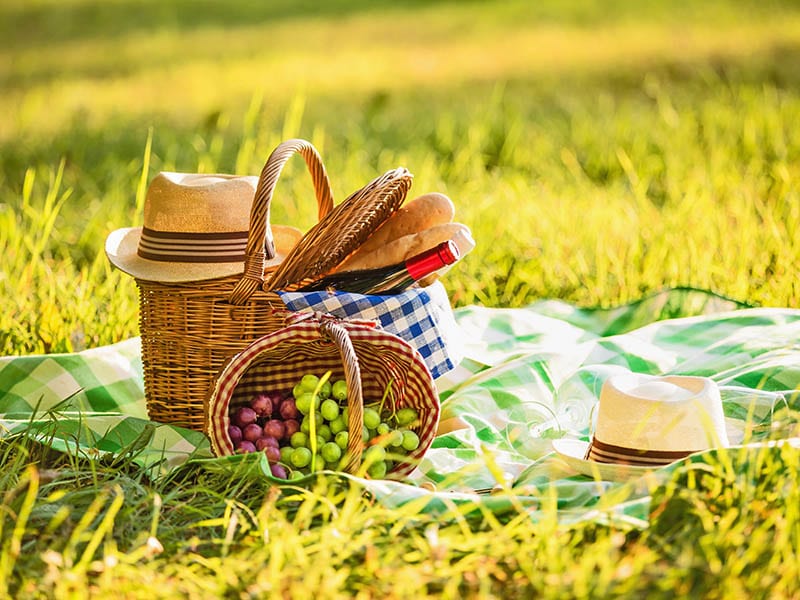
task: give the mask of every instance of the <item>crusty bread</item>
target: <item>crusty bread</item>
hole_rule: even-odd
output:
[[[455,239],[458,246],[458,239],[472,239],[468,228],[460,223],[449,222],[441,224],[394,239],[384,244],[376,250],[370,251],[363,251],[363,246],[355,252],[335,270],[338,272],[376,268],[396,264],[448,240]]]
[[[434,192],[419,196],[404,204],[379,227],[359,248],[358,252],[369,253],[382,248],[386,243],[410,234],[416,233],[437,225],[447,223],[453,220],[455,213],[455,205],[446,195]]]

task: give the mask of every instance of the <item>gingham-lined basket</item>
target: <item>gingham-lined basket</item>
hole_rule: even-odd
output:
[[[135,279],[139,290],[141,343],[147,412],[151,420],[202,430],[204,423],[204,403],[217,373],[226,361],[257,339],[284,326],[287,310],[275,289],[290,290],[301,282],[327,272],[354,250],[401,205],[411,184],[411,174],[403,168],[388,171],[334,207],[328,177],[317,150],[306,140],[290,140],[279,145],[269,157],[260,176],[252,208],[243,275],[183,283],[168,283]],[[274,252],[269,220],[270,206],[276,184],[285,163],[296,152],[303,157],[311,173],[318,205],[319,222],[311,228],[279,266],[270,272],[265,272],[265,262]]]
[[[289,394],[303,373],[322,374],[330,370],[332,380],[345,379],[347,383],[348,427],[349,434],[345,472],[355,473],[361,463],[363,414],[364,405],[382,399],[386,389],[391,383],[391,391],[386,400],[386,406],[397,409],[409,406],[418,410],[419,420],[411,428],[421,439],[418,448],[408,454],[406,461],[396,463],[386,477],[399,478],[410,473],[432,443],[438,425],[440,410],[437,392],[431,375],[417,351],[399,337],[367,324],[338,320],[322,315],[296,313],[288,318],[290,324],[257,340],[232,358],[221,370],[207,401],[205,430],[211,441],[213,451],[220,456],[231,455],[235,451],[228,432],[231,411],[247,403],[258,392]]]

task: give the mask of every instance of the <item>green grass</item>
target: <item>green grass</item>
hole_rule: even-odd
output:
[[[800,306],[800,136],[800,12],[792,2],[610,3],[447,2],[379,3],[212,3],[35,0],[0,4],[0,84],[0,351],[3,355],[70,351],[111,343],[137,334],[137,303],[133,281],[110,269],[101,249],[108,231],[140,221],[143,184],[161,169],[256,173],[276,143],[293,136],[308,138],[321,150],[338,200],[391,167],[405,166],[415,174],[412,195],[441,190],[455,201],[459,220],[471,226],[479,247],[446,277],[453,305],[521,306],[547,296],[591,306],[622,303],[666,286],[691,285],[764,306]],[[735,473],[716,466],[708,473],[685,472],[655,494],[651,529],[632,532],[598,524],[565,525],[552,516],[535,523],[522,514],[498,521],[488,514],[441,523],[412,510],[388,511],[349,489],[279,492],[240,474],[181,472],[169,481],[152,482],[129,464],[105,465],[49,454],[26,439],[12,439],[0,446],[0,588],[23,597],[146,597],[281,596],[292,597],[629,596],[796,597],[799,574],[791,551],[800,544],[797,452],[768,453]],[[302,164],[292,163],[279,183],[272,219],[308,228],[313,222],[313,194]]]

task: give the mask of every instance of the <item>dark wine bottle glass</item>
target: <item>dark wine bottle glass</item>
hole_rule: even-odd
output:
[[[404,291],[426,276],[454,263],[460,258],[459,248],[453,240],[447,240],[432,248],[393,265],[372,269],[356,270],[330,274],[301,287],[296,291],[334,290],[365,294],[384,295],[394,295]]]

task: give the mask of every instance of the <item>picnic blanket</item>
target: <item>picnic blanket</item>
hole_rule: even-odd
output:
[[[626,305],[610,308],[582,308],[557,300],[542,300],[520,309],[467,306],[455,311],[464,358],[456,368],[436,379],[442,405],[442,422],[456,422],[459,428],[438,436],[419,467],[403,482],[364,479],[336,473],[322,476],[343,477],[360,486],[377,501],[392,507],[416,503],[422,511],[445,516],[455,510],[528,511],[533,519],[555,509],[563,521],[588,519],[614,521],[636,527],[647,527],[651,487],[688,462],[713,461],[717,450],[700,453],[649,474],[646,481],[602,481],[579,474],[552,449],[552,440],[562,438],[589,439],[591,416],[603,382],[610,374],[625,370],[651,374],[701,375],[713,378],[720,386],[726,418],[739,425],[737,461],[746,462],[759,445],[798,452],[797,431],[800,412],[800,309],[752,307],[702,290],[683,288],[666,290]],[[139,338],[75,353],[0,358],[0,436],[28,435],[56,449],[92,457],[126,452],[155,478],[180,467],[213,470],[233,468],[235,462],[251,461],[258,477],[271,477],[263,454],[215,458],[203,433],[148,421],[145,406]],[[312,485],[315,475],[290,485]]]

